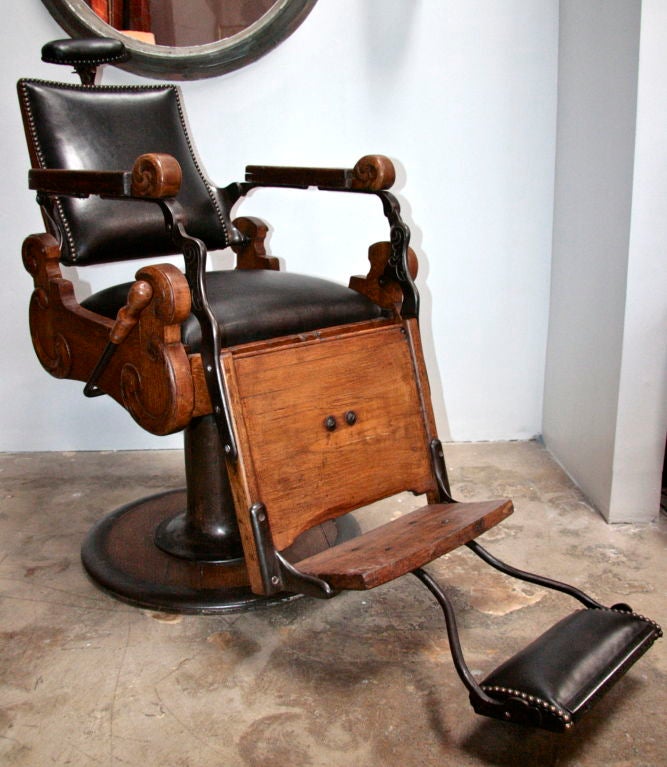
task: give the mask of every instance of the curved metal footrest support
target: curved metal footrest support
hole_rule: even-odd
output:
[[[647,651],[656,639],[663,635],[658,623],[633,612],[627,605],[621,604],[607,609],[574,587],[514,569],[497,560],[476,544],[468,543],[485,561],[502,571],[528,581],[569,594],[585,604],[588,609],[579,609],[560,621],[478,683],[467,666],[463,657],[453,608],[443,589],[422,569],[413,571],[435,597],[444,612],[452,657],[458,674],[469,691],[471,704],[476,713],[503,720],[557,732],[567,732],[591,706]]]
[[[490,710],[496,708],[502,708],[502,703],[485,693],[476,680],[466,663],[463,654],[459,637],[455,612],[451,602],[444,591],[428,572],[421,568],[417,568],[411,572],[423,583],[436,599],[443,611],[445,619],[450,649],[455,668],[463,683],[469,691],[471,698],[478,700],[480,705],[486,706]]]
[[[465,545],[485,562],[500,571],[515,578],[553,590],[561,592],[573,597],[589,608],[603,608],[604,606],[582,591],[571,585],[542,576],[515,568],[500,560],[490,553],[475,541],[469,541]]]

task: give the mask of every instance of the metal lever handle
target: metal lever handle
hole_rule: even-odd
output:
[[[110,332],[109,339],[100,358],[83,390],[84,395],[88,397],[99,396],[105,392],[96,385],[98,380],[106,368],[116,349],[128,336],[138,322],[141,313],[151,301],[153,293],[152,287],[147,281],[139,280],[132,285],[128,294],[127,302],[119,311]]]

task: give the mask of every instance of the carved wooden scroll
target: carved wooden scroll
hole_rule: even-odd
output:
[[[237,269],[261,269],[280,270],[279,258],[267,255],[264,243],[268,232],[268,227],[261,219],[254,217],[241,217],[234,220],[233,224],[239,230],[246,240],[242,245],[231,245],[237,256]]]
[[[353,177],[350,187],[354,190],[373,191],[373,192],[391,188],[395,182],[395,169],[391,160],[385,156],[381,155],[366,155],[357,161],[353,170]]]
[[[366,296],[383,308],[392,310],[395,314],[399,316],[403,298],[403,292],[401,286],[389,273],[387,266],[392,253],[392,245],[387,241],[376,243],[369,248],[368,258],[371,265],[368,274],[364,276],[352,276],[349,281],[349,287]],[[408,248],[408,270],[413,280],[417,277],[418,263],[417,257],[412,248]]]
[[[137,197],[159,198],[175,197],[179,191],[182,179],[182,171],[180,165],[176,159],[170,155],[158,153],[143,154],[135,160],[132,171],[132,179],[131,194]]]
[[[139,348],[122,365],[119,371],[121,402],[139,424],[152,433],[164,434],[183,428],[190,420],[194,402],[193,384],[189,361],[181,339],[181,324],[190,314],[190,290],[183,274],[175,266],[165,264],[142,268],[135,276],[151,285],[153,296],[147,308],[141,313],[134,343]],[[104,389],[104,375],[100,382]]]
[[[151,300],[140,314],[138,322],[118,347],[98,381],[99,387],[126,408],[142,427],[155,434],[167,434],[184,428],[192,416],[195,397],[190,361],[181,340],[180,325],[190,313],[190,291],[184,276],[176,267],[166,264],[146,267],[137,273],[137,278],[150,286]],[[30,235],[23,244],[24,265],[33,278],[34,288],[29,308],[31,336],[37,356],[46,370],[56,377],[87,381],[106,347],[114,322],[80,306],[75,297],[72,283],[62,277],[59,262],[60,251],[56,239],[48,234]]]

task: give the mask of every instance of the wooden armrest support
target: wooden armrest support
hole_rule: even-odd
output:
[[[233,223],[236,228],[244,237],[243,242],[231,246],[237,256],[237,269],[259,269],[280,270],[280,264],[278,258],[267,255],[264,243],[268,232],[268,226],[259,218],[246,216],[234,219]]]
[[[32,169],[29,173],[29,188],[47,194],[80,197],[95,195],[118,198],[160,199],[176,196],[180,188],[182,175],[180,166],[176,159],[166,154],[153,153],[142,155],[137,158],[131,171],[64,170],[60,169]]]
[[[370,245],[368,257],[370,264],[370,270],[366,276],[354,275],[350,277],[349,284],[350,288],[366,296],[375,303],[384,308],[392,311],[399,316],[404,298],[402,287],[391,273],[389,268],[389,264],[392,253],[392,243],[384,241]],[[416,278],[418,271],[418,262],[417,257],[412,248],[408,247],[407,252],[407,267],[412,280]]]
[[[480,535],[510,515],[513,510],[512,502],[507,500],[485,502],[432,504],[420,508],[362,535],[314,555],[295,564],[300,573],[321,578],[335,589],[365,590],[381,585],[428,563]]]
[[[88,382],[110,340],[118,348],[99,373],[99,388],[120,403],[142,427],[154,434],[167,434],[184,428],[191,419],[194,406],[194,383],[189,359],[181,340],[180,324],[189,316],[191,308],[190,290],[185,277],[175,266],[168,264],[151,265],[137,271],[137,280],[128,307],[120,312],[116,322],[80,306],[75,297],[72,283],[62,277],[59,264],[60,249],[54,237],[49,234],[28,236],[23,245],[24,265],[33,278],[34,289],[30,304],[30,327],[34,349],[43,367],[55,377]]]
[[[361,158],[352,169],[326,168],[313,168],[251,165],[246,167],[246,182],[254,186],[268,186],[301,188],[316,187],[322,189],[344,191],[375,192],[390,188],[395,180],[395,170],[391,159],[381,155],[368,155]]]

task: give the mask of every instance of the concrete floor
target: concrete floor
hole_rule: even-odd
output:
[[[0,456],[0,764],[15,767],[55,765],[127,765],[149,767],[375,767],[441,765],[492,765],[650,767],[667,764],[667,642],[660,640],[568,736],[528,730],[475,716],[451,664],[441,613],[426,591],[411,576],[367,593],[347,593],[329,602],[304,599],[264,611],[230,616],[171,616],[134,609],[103,594],[88,581],[79,564],[79,546],[86,529],[103,514],[139,496],[182,485],[181,455],[168,451],[139,453],[27,454]],[[516,514],[482,538],[490,550],[510,562],[579,585],[607,604],[622,600],[665,625],[667,621],[665,554],[667,521],[663,518],[648,526],[609,526],[588,505],[538,443],[448,445],[447,456],[456,497],[462,500],[509,496],[515,498]],[[566,597],[512,581],[481,564],[466,550],[458,550],[430,568],[446,583],[458,609],[463,646],[471,669],[483,674],[577,605]],[[371,508],[371,517],[402,511],[415,502],[409,496]]]

